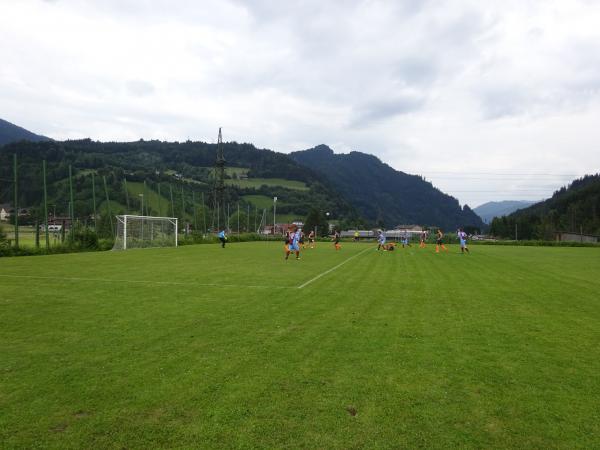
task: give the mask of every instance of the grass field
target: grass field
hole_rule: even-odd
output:
[[[449,253],[436,255],[431,247],[377,253],[371,244],[345,244],[337,254],[329,243],[304,252],[301,260],[283,261],[282,244],[260,242],[229,245],[225,250],[215,245],[145,250],[0,259],[0,448],[281,448],[600,448],[600,254],[597,249],[473,246],[471,255],[462,255],[451,245]]]
[[[275,187],[283,187],[296,190],[306,191],[309,189],[305,182],[276,178],[249,178],[247,179],[229,179],[225,180],[225,184],[237,186],[241,188],[259,188],[263,185]]]

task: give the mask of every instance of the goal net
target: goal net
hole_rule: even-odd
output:
[[[177,247],[178,243],[177,230],[178,218],[129,215],[120,215],[115,217],[117,218],[117,233],[115,239],[113,250],[123,250],[135,248],[166,247]]]

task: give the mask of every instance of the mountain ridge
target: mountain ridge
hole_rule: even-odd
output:
[[[379,226],[392,227],[401,224],[416,224],[442,227],[448,229],[464,227],[484,228],[483,221],[466,205],[461,209],[458,200],[436,188],[420,176],[396,170],[373,155],[355,151],[343,154],[336,154],[327,146],[322,144],[310,149],[291,153],[290,156],[298,162],[320,173],[329,179],[357,210],[369,221],[376,222]]]
[[[505,200],[503,201],[490,201],[473,208],[473,211],[480,216],[485,223],[489,224],[494,217],[500,217],[511,213],[520,209],[523,209],[536,203],[535,201],[521,200]]]
[[[0,146],[7,144],[24,140],[35,142],[42,141],[47,141],[51,139],[48,137],[36,134],[26,129],[0,118]]]

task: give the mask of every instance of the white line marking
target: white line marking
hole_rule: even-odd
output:
[[[48,280],[57,281],[75,281],[92,282],[115,283],[130,283],[141,284],[164,285],[198,286],[211,287],[242,288],[280,289],[288,289],[291,287],[275,286],[245,285],[220,284],[214,283],[179,282],[163,281],[129,280],[117,279],[102,279],[92,278],[70,277],[31,276],[29,275],[14,275],[0,274],[0,277]]]
[[[348,262],[353,259],[369,250],[373,250],[373,247],[370,247],[350,257],[339,264],[320,274],[311,279],[299,286],[298,285],[298,289],[301,289],[322,277],[326,275],[340,267]]]

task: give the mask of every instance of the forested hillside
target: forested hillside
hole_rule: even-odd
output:
[[[519,239],[553,239],[553,231],[570,231],[579,233],[600,235],[600,175],[596,174],[583,177],[574,181],[567,187],[562,188],[549,199],[503,217],[494,219],[489,230],[492,234],[501,237],[515,237],[515,224]]]
[[[399,224],[414,224],[438,226],[451,230],[463,226],[482,228],[484,225],[480,218],[466,205],[463,209],[456,199],[442,192],[421,177],[397,171],[374,156],[358,152],[352,152],[348,154],[335,154],[329,147],[322,145],[311,149],[290,154],[298,162],[317,171],[330,180],[336,187],[358,210],[365,218],[381,226],[393,227]]]
[[[87,139],[78,141],[18,142],[0,147],[0,203],[13,203],[13,154],[17,154],[19,199],[19,207],[33,207],[34,213],[39,219],[43,196],[42,160],[47,160],[47,176],[50,211],[55,210],[57,215],[67,215],[69,210],[69,164],[73,170],[74,216],[84,221],[93,215],[92,175],[95,181],[95,191],[98,207],[103,215],[128,212],[141,213],[142,199],[146,199],[143,212],[147,214],[172,214],[194,224],[199,221],[196,214],[206,218],[208,228],[212,225],[213,212],[211,197],[216,145],[200,142],[175,143],[143,140],[129,143],[101,143]],[[254,223],[262,218],[262,209],[271,209],[273,196],[278,196],[277,211],[281,221],[306,218],[312,207],[331,212],[337,218],[350,221],[357,219],[351,206],[319,174],[298,164],[286,155],[267,150],[260,150],[249,144],[224,143],[224,153],[227,160],[226,201],[229,206],[232,223],[237,224],[237,206],[239,202],[242,224]],[[249,209],[252,217],[246,217]]]

